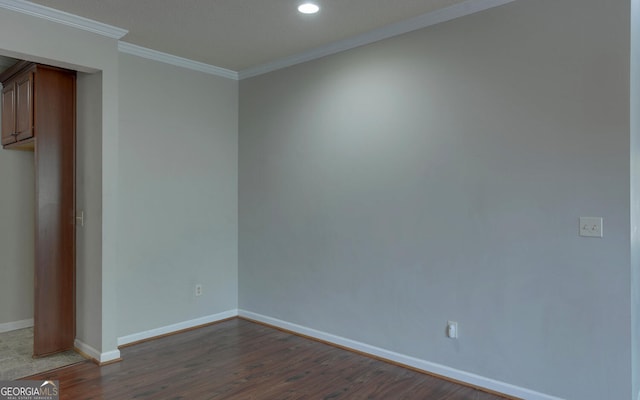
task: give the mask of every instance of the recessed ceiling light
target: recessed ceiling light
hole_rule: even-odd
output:
[[[304,14],[314,14],[318,12],[319,10],[319,6],[313,3],[308,2],[308,3],[301,4],[298,8],[298,11]]]

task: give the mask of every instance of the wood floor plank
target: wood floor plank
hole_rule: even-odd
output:
[[[27,379],[48,379],[60,381],[60,400],[134,399],[289,400],[311,399],[388,400],[500,400],[504,398],[325,344],[241,319],[233,319],[220,323],[120,349],[123,361],[101,367],[89,362],[83,363],[33,376]]]

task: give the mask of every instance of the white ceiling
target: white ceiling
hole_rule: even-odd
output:
[[[473,0],[452,0],[317,0],[322,10],[313,16],[299,14],[296,9],[301,0],[31,0],[31,2],[124,29],[130,32],[120,40],[143,47],[234,71],[240,71],[259,66],[340,41],[418,16],[429,13],[460,3],[468,3]]]

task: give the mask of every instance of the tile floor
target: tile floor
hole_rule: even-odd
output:
[[[38,373],[83,361],[86,359],[74,351],[69,351],[37,359],[32,358],[33,332],[33,328],[27,328],[3,333],[0,333],[0,381],[15,380]]]

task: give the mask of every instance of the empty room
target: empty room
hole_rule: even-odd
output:
[[[4,64],[0,190],[0,333],[33,328],[35,357],[71,350],[90,360],[28,378],[59,381],[60,398],[345,399],[423,399],[640,400],[640,0],[370,0],[317,1],[317,13],[301,13],[295,0],[152,1],[2,0],[0,6],[0,55]],[[24,140],[18,129],[5,134],[7,93],[26,70],[33,75],[33,133]],[[73,106],[61,107],[59,99],[45,101],[44,69],[73,75]],[[55,108],[67,113],[72,140],[62,145],[48,145],[45,123]],[[54,219],[50,214],[59,182],[69,196]],[[45,240],[58,226],[68,239]],[[49,176],[61,165],[73,168],[54,179]]]

